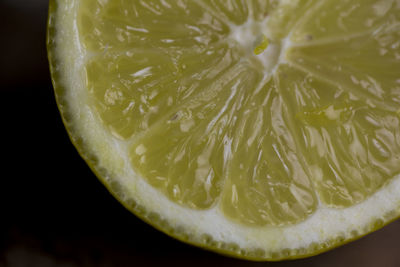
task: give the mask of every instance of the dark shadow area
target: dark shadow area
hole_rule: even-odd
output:
[[[0,259],[0,267],[49,266],[187,266],[305,266],[309,267],[320,266],[358,266],[362,267],[377,266],[390,267],[400,266],[400,221],[395,222],[379,231],[353,243],[318,256],[301,260],[273,263],[256,263],[228,258],[184,244],[169,237],[147,225],[123,208],[107,191],[92,173],[70,142],[58,112],[48,71],[45,43],[45,31],[47,16],[47,1],[39,0],[0,0],[0,15],[3,21],[0,25],[1,41],[0,81],[2,133],[2,149],[3,153],[1,182]]]

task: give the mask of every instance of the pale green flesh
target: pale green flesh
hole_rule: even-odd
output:
[[[150,184],[176,203],[195,209],[206,209],[218,204],[228,217],[241,223],[259,225],[282,225],[303,221],[316,210],[319,203],[334,207],[348,207],[364,200],[400,172],[400,11],[395,1],[301,1],[294,14],[290,8],[279,7],[286,12],[277,13],[274,1],[234,1],[221,5],[222,1],[93,1],[82,1],[78,19],[78,27],[83,46],[91,53],[86,63],[87,85],[93,108],[116,137],[128,141],[132,166]],[[280,62],[274,71],[266,71],[260,58],[266,51],[257,56],[240,43],[232,39],[231,28],[246,23],[250,18],[262,22],[266,16],[270,16],[265,26],[272,42],[279,44],[290,32],[292,44],[285,52],[286,62]],[[359,24],[359,16],[365,16],[366,20]],[[254,36],[254,45],[258,45],[258,36]]]

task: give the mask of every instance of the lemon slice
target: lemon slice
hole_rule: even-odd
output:
[[[400,215],[400,2],[395,0],[218,1],[166,0],[159,1],[91,0],[50,1],[48,44],[50,64],[58,105],[72,141],[89,165],[111,192],[127,209],[162,231],[183,241],[225,254],[253,260],[275,260],[304,257],[319,253],[354,239],[383,226]]]

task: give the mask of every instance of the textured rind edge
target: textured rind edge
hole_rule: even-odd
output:
[[[99,179],[109,191],[123,206],[142,220],[168,235],[183,242],[224,255],[237,258],[258,261],[278,261],[282,260],[303,258],[319,254],[360,238],[369,233],[377,230],[395,220],[400,216],[400,212],[399,208],[393,210],[369,224],[360,231],[353,231],[350,237],[343,237],[339,236],[335,238],[326,240],[322,243],[310,243],[308,247],[304,247],[297,249],[285,249],[278,252],[268,252],[261,248],[257,249],[241,248],[237,243],[227,243],[213,240],[212,236],[204,235],[197,237],[192,235],[185,229],[181,227],[173,227],[174,223],[169,222],[153,211],[149,211],[129,194],[121,186],[104,167],[99,164],[97,156],[90,152],[90,148],[76,129],[70,119],[70,112],[71,107],[65,97],[66,90],[64,84],[61,82],[63,73],[59,70],[58,65],[59,59],[56,54],[57,43],[54,37],[56,32],[56,16],[59,5],[63,0],[50,0],[47,30],[47,47],[49,64],[56,100],[62,119],[71,141],[80,155]]]

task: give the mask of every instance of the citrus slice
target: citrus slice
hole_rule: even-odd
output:
[[[48,44],[50,64],[58,105],[72,141],[89,165],[115,197],[128,209],[160,230],[180,240],[228,255],[255,260],[275,260],[304,257],[319,253],[354,239],[383,226],[400,215],[400,2],[395,0],[314,0],[294,1],[254,0],[250,1],[186,0],[134,1],[116,0],[50,1]]]

